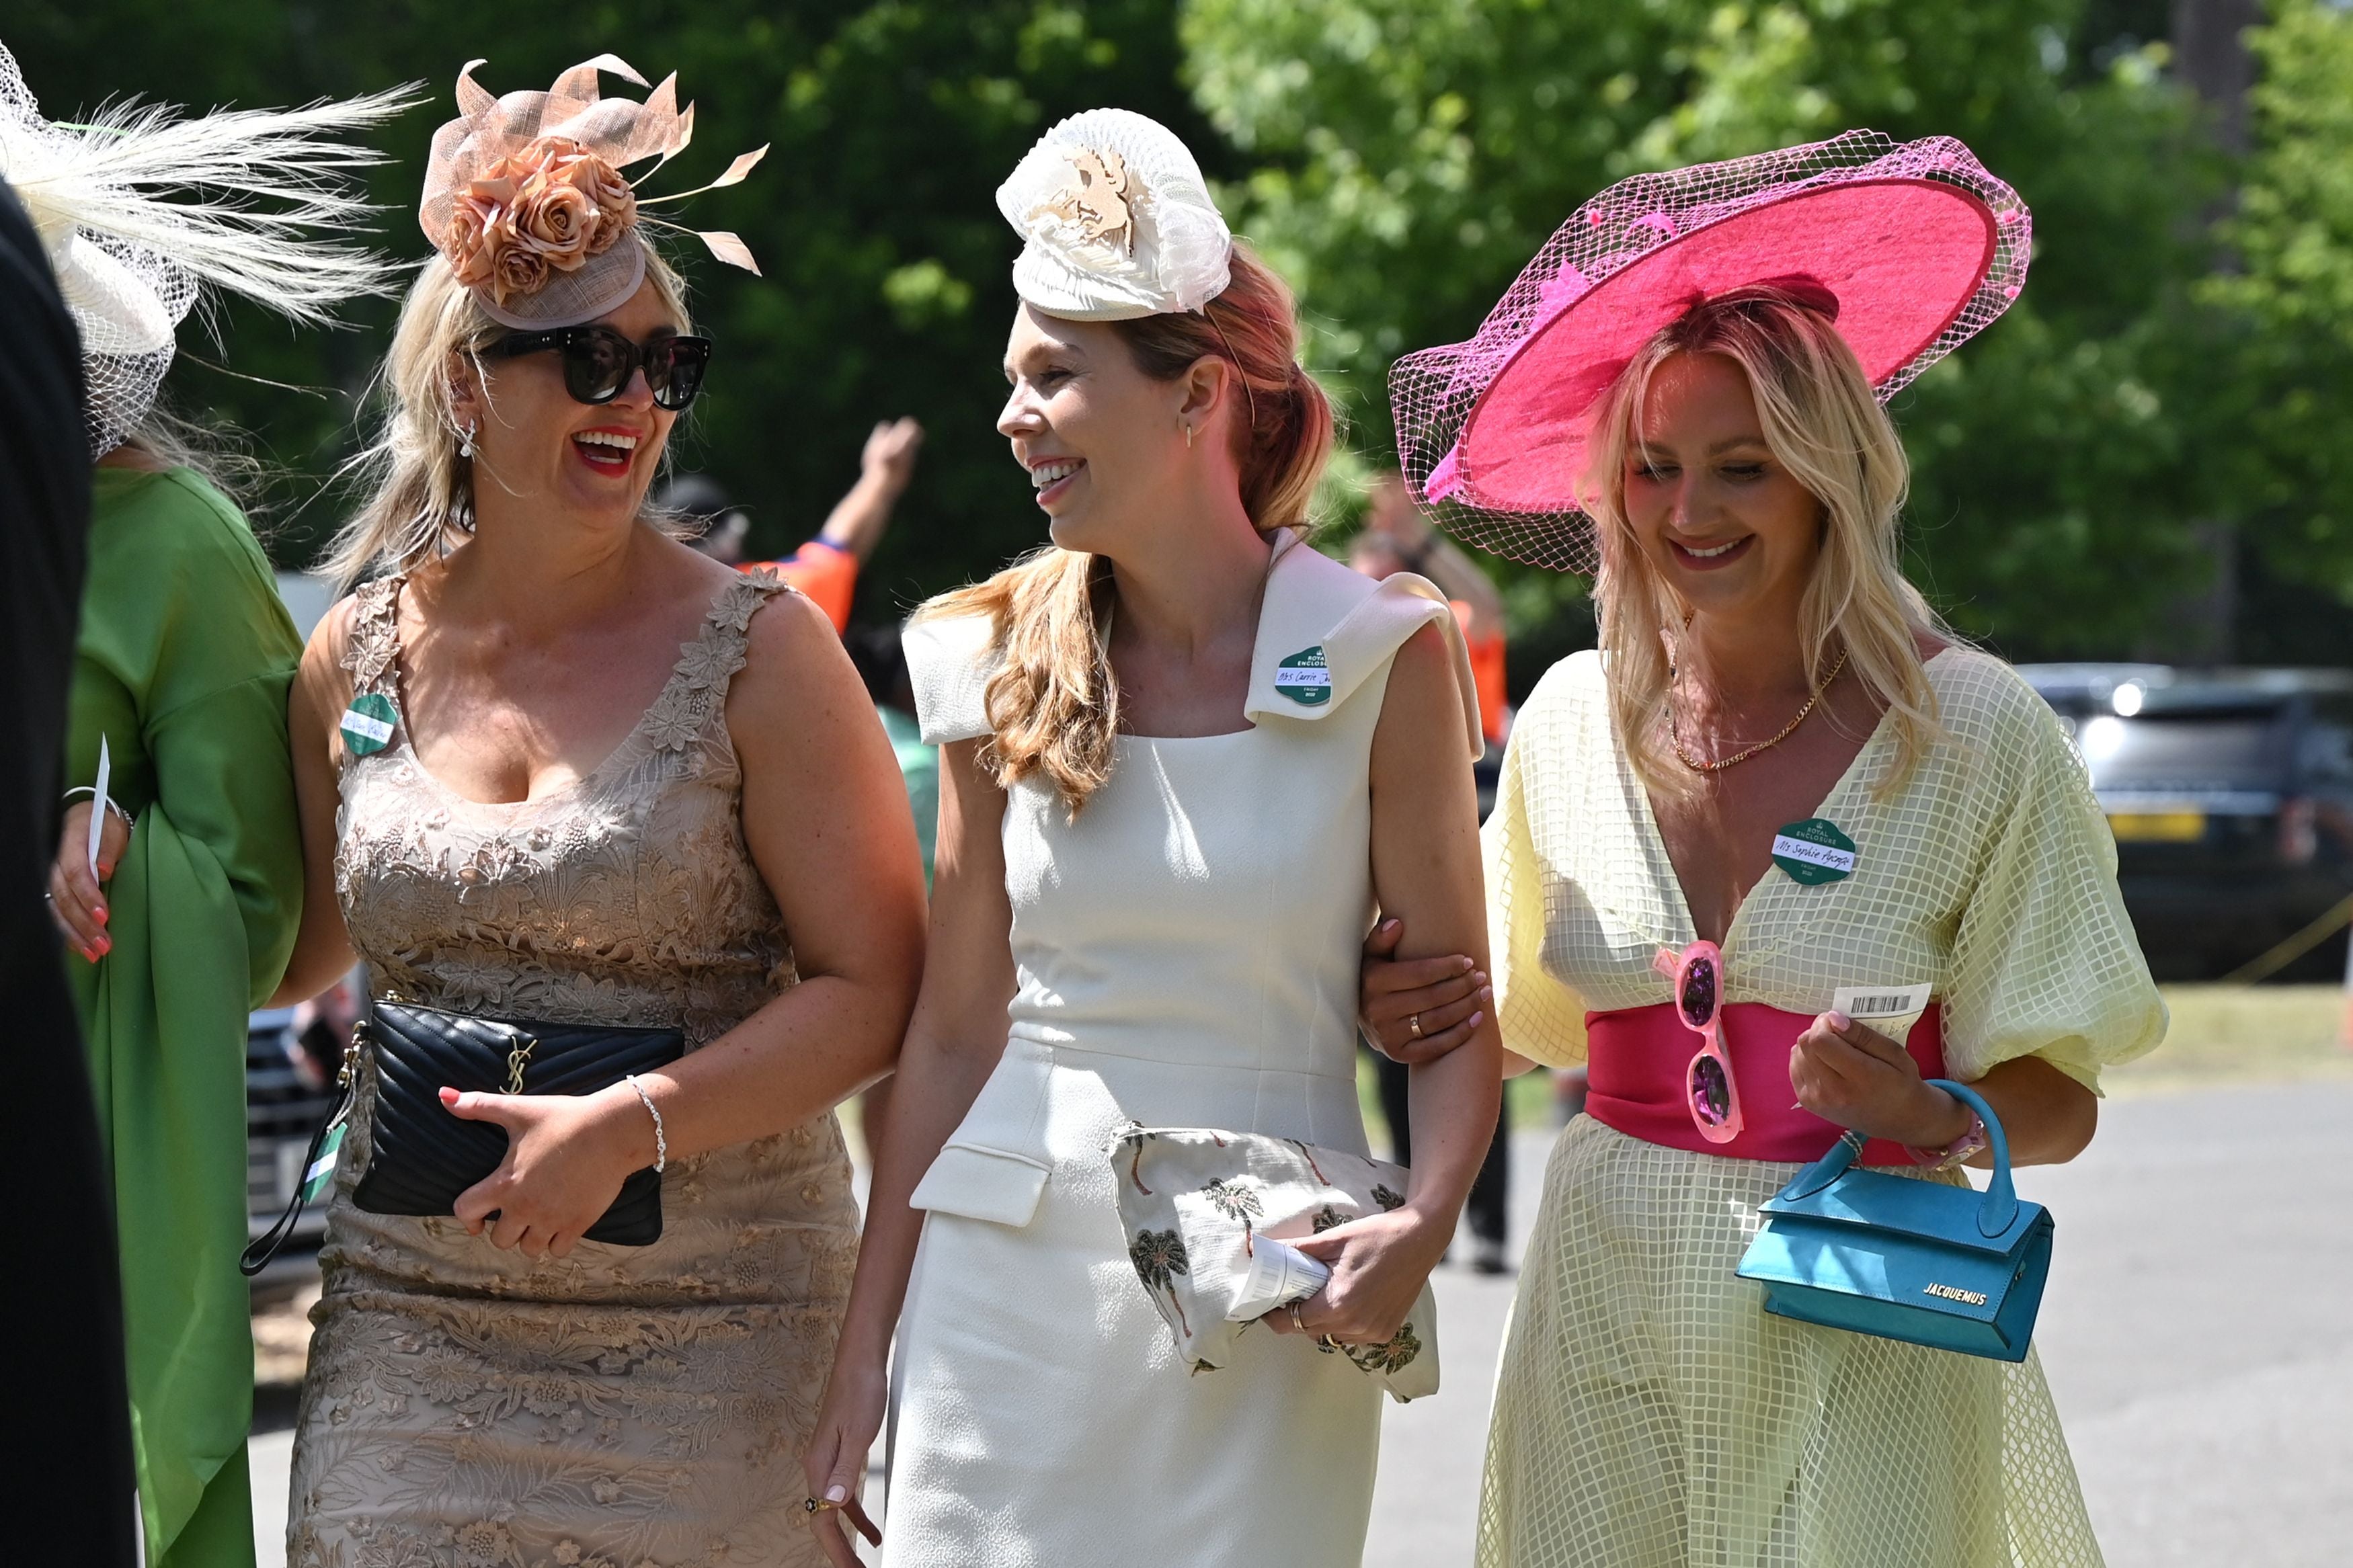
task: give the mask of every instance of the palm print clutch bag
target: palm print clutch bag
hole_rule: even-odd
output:
[[[1110,1146],[1119,1209],[1138,1279],[1174,1336],[1179,1355],[1196,1373],[1226,1365],[1237,1338],[1261,1316],[1319,1291],[1329,1272],[1285,1243],[1404,1203],[1409,1173],[1401,1166],[1285,1139],[1211,1130],[1132,1127]],[[1440,1382],[1434,1294],[1427,1281],[1403,1326],[1387,1344],[1315,1347],[1347,1358],[1401,1403],[1436,1392]]]

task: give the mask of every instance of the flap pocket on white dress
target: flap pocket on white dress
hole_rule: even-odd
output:
[[[1019,1227],[1029,1223],[1053,1165],[1043,1137],[1052,1065],[1051,1051],[1032,1042],[1014,1037],[965,1118],[911,1196],[911,1206]]]
[[[1004,1151],[953,1142],[944,1146],[911,1197],[911,1206],[1017,1227],[1029,1225],[1050,1171],[1045,1163]]]

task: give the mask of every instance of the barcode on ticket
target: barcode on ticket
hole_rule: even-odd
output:
[[[1846,1011],[1852,1016],[1862,1018],[1897,1015],[1912,1009],[1909,993],[1898,992],[1858,994]]]
[[[1928,1005],[1933,986],[1927,983],[1905,986],[1841,987],[1836,991],[1831,1006],[1852,1019],[1868,1024],[1893,1023],[1908,1027],[1910,1021],[1923,1014]]]

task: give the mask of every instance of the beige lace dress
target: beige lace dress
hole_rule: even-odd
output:
[[[670,1163],[663,1184],[664,1235],[644,1249],[581,1242],[567,1258],[535,1262],[468,1235],[455,1219],[373,1215],[350,1202],[368,1154],[373,1088],[365,1071],[336,1178],[322,1264],[324,1282],[293,1456],[288,1561],[297,1568],[661,1568],[823,1563],[800,1519],[799,1451],[815,1419],[856,1258],[857,1216],[844,1143],[830,1114],[779,1135]],[[404,725],[382,752],[343,761],[335,876],[349,930],[378,995],[505,1017],[682,1026],[691,1049],[719,1036],[796,981],[779,911],[748,857],[739,821],[740,771],[722,710],[754,614],[781,585],[763,575],[730,584],[633,733],[593,773],[541,801],[486,805],[451,794],[418,765]],[[346,662],[359,691],[400,698],[396,579],[362,589]]]

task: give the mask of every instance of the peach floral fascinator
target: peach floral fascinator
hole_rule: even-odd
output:
[[[689,145],[693,132],[694,106],[678,107],[674,73],[641,100],[599,96],[600,70],[645,87],[647,79],[617,56],[605,53],[565,70],[548,91],[516,91],[494,98],[471,78],[483,60],[470,60],[456,79],[459,117],[441,126],[433,139],[418,220],[426,237],[492,318],[518,329],[581,325],[620,306],[644,279],[644,245],[622,242],[647,224],[694,234],[721,260],[757,274],[759,269],[742,239],[729,231],[693,231],[652,216],[648,209],[743,181],[768,150],[740,154],[718,179],[697,190],[646,199],[630,181],[620,171],[651,158],[657,170]]]

